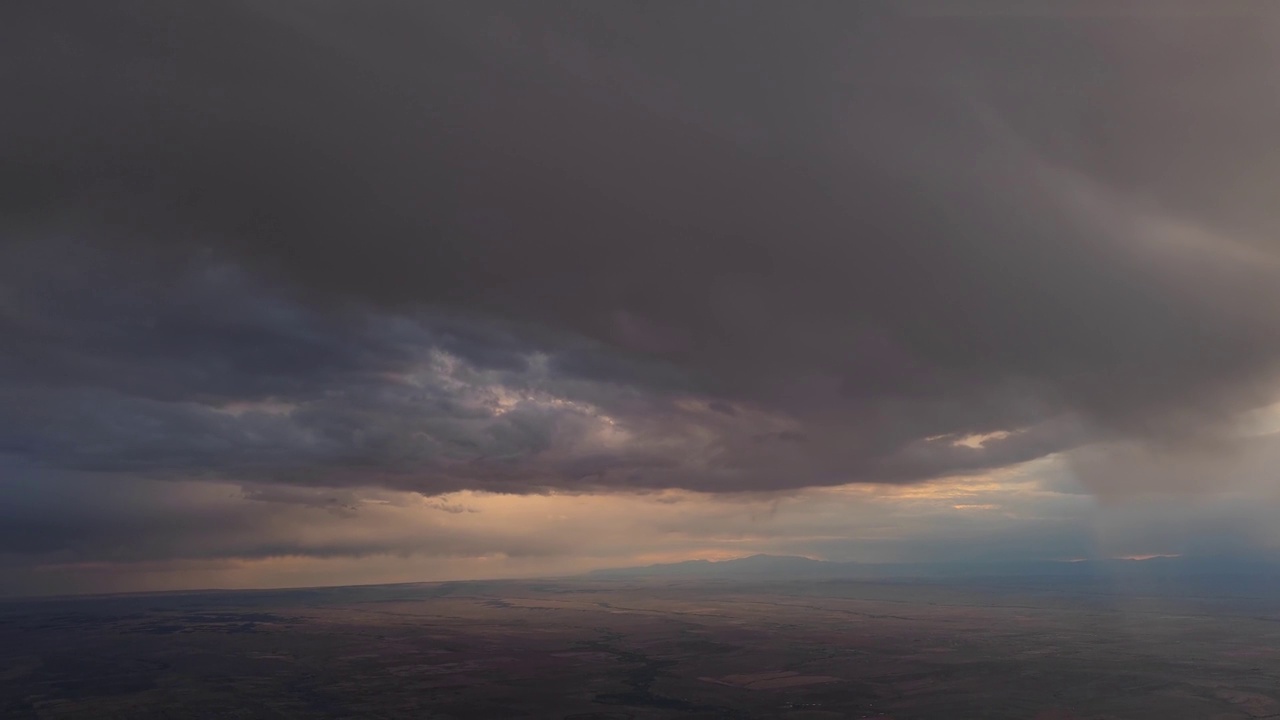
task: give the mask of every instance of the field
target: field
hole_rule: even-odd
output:
[[[1217,720],[1280,717],[1280,604],[1255,596],[1090,584],[1068,587],[1060,581],[885,581],[759,582],[640,579],[569,579],[451,583],[280,591],[132,595],[0,602],[0,716],[18,718],[544,718],[587,720],[658,718],[882,718],[929,720],[948,718]]]

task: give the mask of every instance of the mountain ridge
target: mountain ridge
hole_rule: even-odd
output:
[[[593,570],[585,574],[592,577],[672,577],[814,579],[937,578],[1005,576],[1079,576],[1129,574],[1149,576],[1212,575],[1275,575],[1280,568],[1274,561],[1250,558],[1207,556],[1155,556],[1143,558],[1108,558],[1073,560],[1029,560],[956,563],[866,563],[822,560],[799,556],[756,554],[749,556],[724,560],[695,559],[678,562]]]

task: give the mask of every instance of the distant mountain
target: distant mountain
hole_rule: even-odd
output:
[[[719,561],[699,560],[592,571],[587,575],[600,578],[666,577],[742,579],[761,580],[810,579],[943,578],[988,577],[1055,577],[1060,578],[1113,577],[1153,578],[1250,576],[1280,579],[1280,563],[1267,559],[1228,557],[1155,557],[1144,559],[1107,559],[1076,561],[1021,561],[954,563],[887,563],[883,564],[823,561],[804,557],[758,554],[743,558]]]
[[[704,559],[636,567],[597,570],[588,574],[595,576],[687,576],[710,577],[748,577],[771,576],[798,577],[821,576],[838,577],[850,574],[853,564],[823,561],[797,556],[781,556],[758,554],[738,559],[714,561]]]

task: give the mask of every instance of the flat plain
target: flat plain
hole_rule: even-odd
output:
[[[932,720],[946,718],[1219,720],[1280,717],[1280,604],[1259,593],[1127,586],[1123,583],[1028,579],[828,581],[789,582],[582,578],[532,581],[465,582],[277,591],[141,594],[0,602],[0,716],[10,718],[554,718],[558,720],[615,720],[653,718],[863,718]]]

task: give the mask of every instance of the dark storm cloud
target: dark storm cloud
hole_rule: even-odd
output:
[[[5,10],[5,96],[14,110],[0,121],[5,212],[3,449],[77,470],[445,490],[679,486],[732,492],[860,481],[901,482],[1019,462],[1102,437],[1180,434],[1263,401],[1280,355],[1275,208],[1266,192],[1280,162],[1271,149],[1280,100],[1265,69],[1275,62],[1272,16],[1085,18],[891,13],[892,6],[842,3],[543,3],[139,2],[104,5],[20,4]],[[1015,433],[969,446],[968,434]],[[458,360],[446,371],[432,350]]]
[[[262,287],[234,268],[201,264],[163,283],[149,283],[117,262],[105,273],[84,271],[103,257],[54,240],[40,249],[10,245],[2,317],[16,345],[5,354],[6,370],[0,386],[0,450],[68,469],[171,477],[218,476],[328,484],[334,472],[417,472],[418,489],[438,491],[467,483],[467,479],[432,479],[441,462],[481,461],[484,457],[517,458],[545,451],[557,426],[573,420],[553,406],[521,404],[539,378],[526,368],[538,344],[516,342],[495,323],[467,323],[441,316],[409,317],[355,311],[325,314]],[[28,273],[33,259],[46,260],[48,247],[58,247],[57,262],[75,270],[62,277]],[[494,387],[516,395],[499,413],[484,393]]]
[[[49,468],[121,476],[221,480],[329,487],[377,485],[436,494],[466,488],[508,492],[679,487],[724,491],[788,488],[853,481],[897,482],[1008,464],[1052,452],[1069,434],[1051,423],[971,447],[953,444],[961,437],[912,438],[908,432],[919,409],[902,409],[903,431],[887,416],[878,424],[835,418],[819,426],[755,405],[734,405],[689,392],[691,381],[667,363],[627,357],[580,337],[510,332],[502,323],[429,312],[394,314],[356,305],[324,312],[231,267],[201,261],[150,284],[127,268],[74,245],[50,241],[39,248],[11,245],[2,320],[20,342],[5,356],[7,370],[0,386],[0,451]],[[25,268],[54,248],[67,277],[44,274],[34,283]],[[589,368],[611,368],[630,382],[603,379]]]

